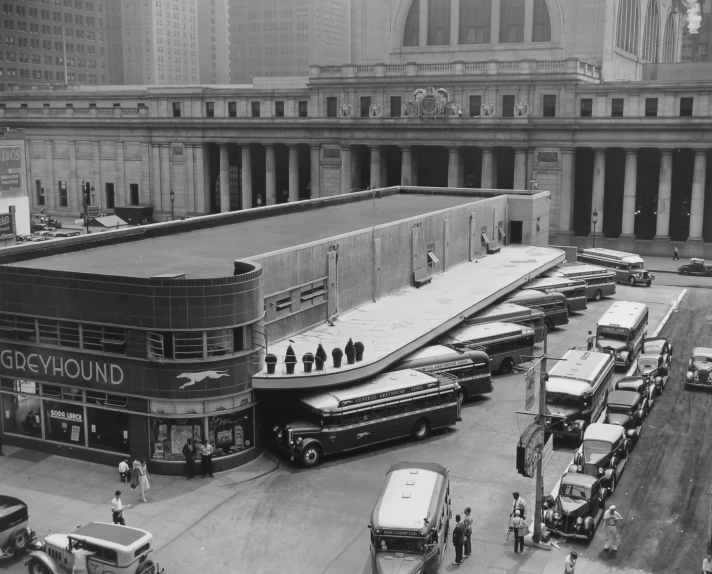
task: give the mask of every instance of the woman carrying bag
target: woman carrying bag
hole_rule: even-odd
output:
[[[134,488],[140,487],[141,495],[141,500],[144,502],[148,502],[145,496],[145,492],[151,488],[149,483],[145,460],[141,459],[133,462],[132,476],[131,481],[131,487]]]

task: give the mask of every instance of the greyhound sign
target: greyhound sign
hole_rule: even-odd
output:
[[[192,386],[207,379],[219,379],[223,377],[229,377],[228,371],[214,371],[210,370],[196,373],[183,373],[177,376],[178,379],[187,379],[187,382],[181,385],[178,390],[182,390],[187,387]]]

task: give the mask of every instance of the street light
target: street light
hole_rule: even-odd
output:
[[[89,235],[89,219],[88,212],[89,200],[90,188],[87,182],[83,179],[81,183],[81,187],[84,201],[84,215],[86,230],[86,234]]]
[[[173,190],[170,191],[171,211],[171,219],[173,222],[174,218],[174,206],[175,194]]]
[[[596,230],[596,225],[598,221],[598,213],[595,209],[592,214],[593,230],[593,248],[595,248]]]

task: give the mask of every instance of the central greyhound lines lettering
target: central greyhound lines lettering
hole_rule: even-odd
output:
[[[0,351],[0,364],[3,368],[17,372],[31,373],[61,378],[116,385],[122,384],[124,377],[123,369],[118,365],[82,359],[65,358],[41,353],[32,353],[26,354],[20,351],[6,350]]]

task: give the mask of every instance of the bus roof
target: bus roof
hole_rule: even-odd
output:
[[[324,411],[331,411],[338,408],[372,401],[405,394],[439,386],[439,380],[429,375],[412,369],[405,369],[379,375],[367,382],[344,388],[314,394],[301,398],[301,402],[317,410]]]
[[[477,324],[500,320],[507,320],[512,319],[514,320],[527,319],[534,317],[539,318],[543,318],[543,312],[538,309],[534,309],[513,303],[509,302],[503,302],[498,305],[489,307],[467,319],[468,324]]]
[[[490,340],[495,338],[534,334],[533,329],[513,323],[505,322],[490,322],[476,325],[462,325],[453,329],[441,337],[440,341],[448,343],[466,343],[473,342],[475,345],[478,341],[485,340]]]
[[[424,347],[408,356],[396,365],[395,369],[414,369],[431,366],[436,366],[442,364],[445,369],[448,363],[457,362],[485,362],[489,363],[489,358],[485,352],[474,350],[469,350],[459,351],[443,345],[433,345]]]
[[[534,302],[549,298],[557,299],[566,301],[566,298],[564,294],[555,292],[551,293],[544,293],[535,289],[525,288],[515,292],[505,300],[509,302]]]
[[[546,384],[546,389],[547,393],[556,393],[577,396],[582,396],[587,392],[591,392],[591,387],[588,382],[550,376]]]
[[[556,377],[566,379],[572,379],[587,382],[595,380],[600,373],[605,369],[608,364],[613,362],[613,358],[611,354],[602,352],[579,349],[571,349],[564,354],[563,360],[557,361],[553,368],[549,372],[550,379]]]
[[[621,301],[615,301],[601,317],[596,325],[601,326],[606,326],[619,327],[625,329],[631,329],[635,327],[648,309],[647,305],[639,302]]]
[[[602,423],[591,423],[586,429],[584,433],[584,441],[591,440],[595,440],[613,443],[621,437],[625,432],[622,426]]]
[[[398,530],[400,535],[426,534],[429,529],[424,519],[429,518],[430,525],[437,526],[439,503],[442,498],[441,493],[447,483],[447,470],[442,467],[432,469],[430,465],[401,463],[390,468],[385,483],[373,511],[372,518],[372,527],[377,530],[382,529]]]
[[[577,262],[554,267],[546,274],[549,276],[572,277],[582,277],[601,274],[608,275],[615,275],[615,271],[609,269],[605,267],[593,264]]]
[[[532,280],[525,285],[525,289],[533,289],[535,290],[545,288],[586,287],[586,282],[579,279],[571,279],[560,276],[555,276],[553,277],[540,277]]]
[[[644,263],[643,259],[638,254],[602,248],[585,248],[581,251],[587,255],[597,256],[606,259],[620,261],[626,263]]]

